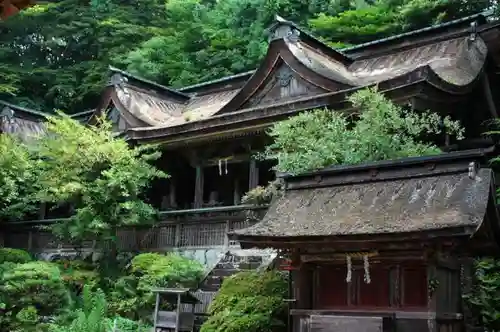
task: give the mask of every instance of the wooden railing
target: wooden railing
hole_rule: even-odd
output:
[[[267,208],[244,205],[234,206],[186,210],[165,211],[160,213],[160,221],[152,225],[143,225],[124,227],[116,232],[118,249],[125,251],[164,251],[174,248],[204,248],[218,246],[232,246],[226,234],[232,230],[245,228],[257,222],[254,218],[246,218],[249,211],[258,218],[263,216]],[[72,248],[75,246],[61,243],[47,230],[40,228],[64,220],[40,220],[5,224],[3,228],[3,246],[38,251],[66,248]],[[90,240],[83,243],[83,248],[95,248],[102,245]]]

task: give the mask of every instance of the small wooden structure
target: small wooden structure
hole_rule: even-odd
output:
[[[165,331],[186,332],[192,332],[194,328],[195,315],[194,312],[195,304],[199,303],[199,300],[191,293],[189,289],[183,288],[176,288],[172,289],[166,288],[157,288],[152,290],[156,295],[156,301],[154,314],[153,318],[154,324],[153,332]],[[168,303],[175,304],[175,310],[171,311],[161,311],[160,306],[162,298],[168,302]],[[192,312],[181,312],[181,304],[190,304],[192,308]]]
[[[230,233],[231,239],[239,241],[243,248],[279,248],[291,260],[294,306],[290,311],[293,332],[336,332],[341,331],[372,332],[463,332],[469,317],[461,295],[471,287],[471,258],[477,255],[499,252],[500,229],[499,214],[495,202],[495,183],[492,169],[477,167],[486,160],[487,150],[476,150],[448,153],[432,157],[410,158],[354,166],[336,167],[297,176],[285,176],[285,193],[273,202],[263,220],[252,227]]]

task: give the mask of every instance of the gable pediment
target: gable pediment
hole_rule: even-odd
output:
[[[329,91],[306,80],[293,70],[290,66],[283,62],[277,66],[271,73],[262,83],[260,87],[255,92],[241,107],[242,109],[273,104],[280,103],[327,92]]]

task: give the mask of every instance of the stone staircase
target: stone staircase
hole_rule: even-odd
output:
[[[225,279],[239,272],[264,269],[268,268],[276,258],[276,254],[272,251],[264,250],[254,250],[232,249],[225,252],[211,270],[208,271],[204,279],[201,283],[198,289],[194,294],[201,302],[195,306],[196,320],[195,324],[198,329],[206,318],[206,314],[209,306],[215,297]]]
[[[254,270],[266,267],[266,260],[269,260],[269,255],[259,255],[257,251],[249,253],[245,252],[247,250],[233,250],[231,251],[227,251],[215,266],[208,274],[200,286],[200,290],[207,291],[217,292],[220,288],[224,279],[239,272]]]

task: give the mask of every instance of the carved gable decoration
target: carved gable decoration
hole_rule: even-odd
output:
[[[327,92],[328,91],[315,85],[307,81],[301,77],[286,64],[280,64],[266,79],[256,93],[245,102],[241,108],[248,108],[285,102],[313,95]]]
[[[107,120],[111,122],[113,131],[118,132],[122,132],[129,128],[128,127],[127,124],[125,120],[122,116],[119,110],[115,107],[110,107],[107,111],[106,116]]]

